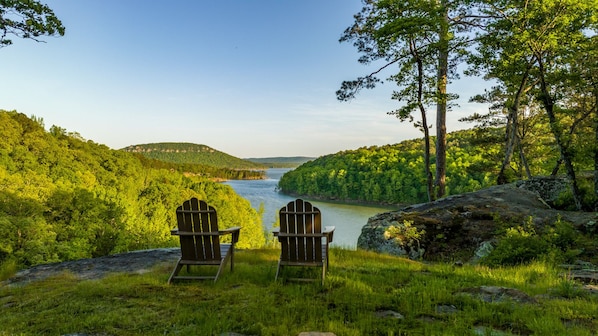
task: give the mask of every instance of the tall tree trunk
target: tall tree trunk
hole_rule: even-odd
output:
[[[518,137],[517,133],[518,123],[518,108],[514,103],[509,108],[508,118],[505,143],[505,155],[498,174],[497,179],[497,185],[505,184],[509,182],[506,176],[505,172],[507,168],[510,164],[514,151],[518,144]]]
[[[448,59],[449,51],[448,49],[450,37],[449,33],[448,0],[440,0],[440,5],[443,12],[443,16],[440,23],[439,40],[438,68],[437,83],[437,113],[436,130],[437,134],[436,145],[436,177],[435,181],[437,198],[444,197],[446,190],[446,124],[447,102]]]
[[[581,194],[577,183],[576,176],[572,161],[573,156],[563,138],[563,133],[555,114],[554,107],[554,103],[547,86],[545,79],[545,70],[543,66],[543,62],[540,55],[538,55],[537,59],[539,67],[540,84],[541,90],[541,100],[543,103],[544,107],[549,119],[550,128],[554,136],[564,164],[568,178],[571,180],[571,186],[574,202],[577,210],[581,210],[582,206],[581,198]]]
[[[422,114],[422,126],[424,134],[425,151],[424,155],[424,159],[426,179],[426,188],[429,202],[432,202],[434,199],[433,176],[430,167],[430,148],[431,150],[430,138],[426,115],[423,109],[423,105],[420,105],[420,110]]]
[[[555,164],[555,166],[551,172],[551,176],[555,176],[557,175],[561,165],[563,161],[562,157],[561,155]]]
[[[505,172],[511,161],[515,149],[519,144],[519,140],[518,133],[519,125],[518,121],[521,98],[524,92],[524,89],[526,85],[530,68],[530,64],[528,61],[528,65],[523,75],[518,89],[512,103],[508,108],[508,118],[506,139],[505,154],[497,179],[497,184],[505,184],[509,182],[506,176]]]
[[[594,127],[595,135],[594,154],[593,152],[594,158],[594,196],[596,200],[594,206],[594,211],[598,212],[598,85],[594,85],[594,96],[595,100],[594,113]]]
[[[426,191],[427,189],[428,202],[432,202],[434,199],[433,180],[430,165],[430,138],[426,112],[423,102],[423,94],[424,78],[423,61],[419,57],[415,48],[412,48],[411,51],[415,58],[416,58],[418,74],[418,106],[421,114],[422,122],[422,130],[424,134],[424,160],[426,180]]]
[[[531,179],[532,177],[530,168],[528,163],[523,149],[520,144],[519,149],[519,151],[521,163],[525,170],[527,179]]]

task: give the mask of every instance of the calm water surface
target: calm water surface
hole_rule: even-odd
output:
[[[391,207],[369,206],[364,206],[352,204],[325,202],[304,198],[322,211],[322,226],[335,226],[334,239],[332,245],[353,249],[356,248],[357,240],[361,232],[361,228],[366,224],[369,218],[379,213],[386,212],[392,209]],[[279,179],[288,169],[269,169],[267,172],[267,179],[263,180],[232,180],[224,183],[229,185],[240,195],[249,200],[254,209],[259,210],[261,203],[264,207],[263,222],[264,226],[269,231],[276,220],[278,210],[289,202],[296,198],[279,193],[276,189]]]

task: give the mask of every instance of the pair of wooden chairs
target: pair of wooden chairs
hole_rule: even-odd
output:
[[[223,230],[218,230],[218,217],[215,209],[204,201],[193,198],[186,201],[176,210],[178,229],[172,230],[171,234],[180,236],[181,255],[168,281],[170,283],[178,279],[198,280],[203,279],[210,279],[217,280],[228,260],[232,271],[234,266],[234,246],[238,241],[240,233],[240,227],[234,227]],[[281,252],[275,279],[277,280],[281,274],[282,269],[287,266],[314,267],[322,267],[321,280],[323,285],[329,262],[329,245],[333,239],[334,227],[321,228],[321,211],[308,202],[298,199],[289,203],[279,211],[280,228],[274,232],[281,245]],[[213,265],[218,266],[217,274],[208,276],[178,275],[183,266],[200,266],[202,265]],[[222,243],[220,238],[225,235],[231,235],[231,243]],[[317,279],[292,277],[288,280],[307,281],[312,281]]]

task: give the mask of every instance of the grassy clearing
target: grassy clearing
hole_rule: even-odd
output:
[[[598,334],[598,323],[592,318],[598,315],[598,297],[587,295],[555,269],[544,264],[498,269],[470,266],[456,267],[445,264],[427,265],[399,258],[360,251],[332,249],[331,266],[324,287],[319,283],[290,283],[274,282],[278,253],[277,249],[237,251],[234,273],[226,271],[218,282],[181,282],[171,285],[166,284],[173,265],[159,265],[152,272],[141,275],[117,274],[98,280],[81,281],[69,274],[20,286],[0,287],[0,335],[59,335],[77,333],[92,335],[219,335],[228,331],[248,335],[295,335],[305,331],[326,331],[341,335],[593,335]],[[525,304],[509,301],[488,303],[474,296],[459,294],[462,290],[481,286],[500,286],[518,289],[536,298],[538,302]],[[401,319],[380,317],[376,312],[393,311],[404,315]],[[450,312],[443,311],[440,307],[453,307]]]

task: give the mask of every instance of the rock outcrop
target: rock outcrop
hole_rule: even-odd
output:
[[[474,192],[451,196],[432,202],[409,206],[396,211],[379,214],[370,218],[363,228],[357,244],[359,248],[388,254],[432,261],[452,261],[457,260],[470,261],[485,249],[489,248],[501,226],[507,225],[518,226],[531,220],[538,229],[545,225],[554,223],[559,217],[568,222],[573,223],[579,230],[596,232],[597,213],[554,210],[550,205],[557,199],[557,195],[568,188],[568,184],[562,179],[543,178],[492,187]]]
[[[38,265],[21,271],[0,285],[7,285],[22,284],[58,275],[62,273],[69,273],[82,280],[98,279],[112,273],[127,273],[140,274],[148,272],[154,267],[161,263],[170,263],[173,267],[180,255],[180,248],[161,248],[157,249],[141,250],[93,258]]]

